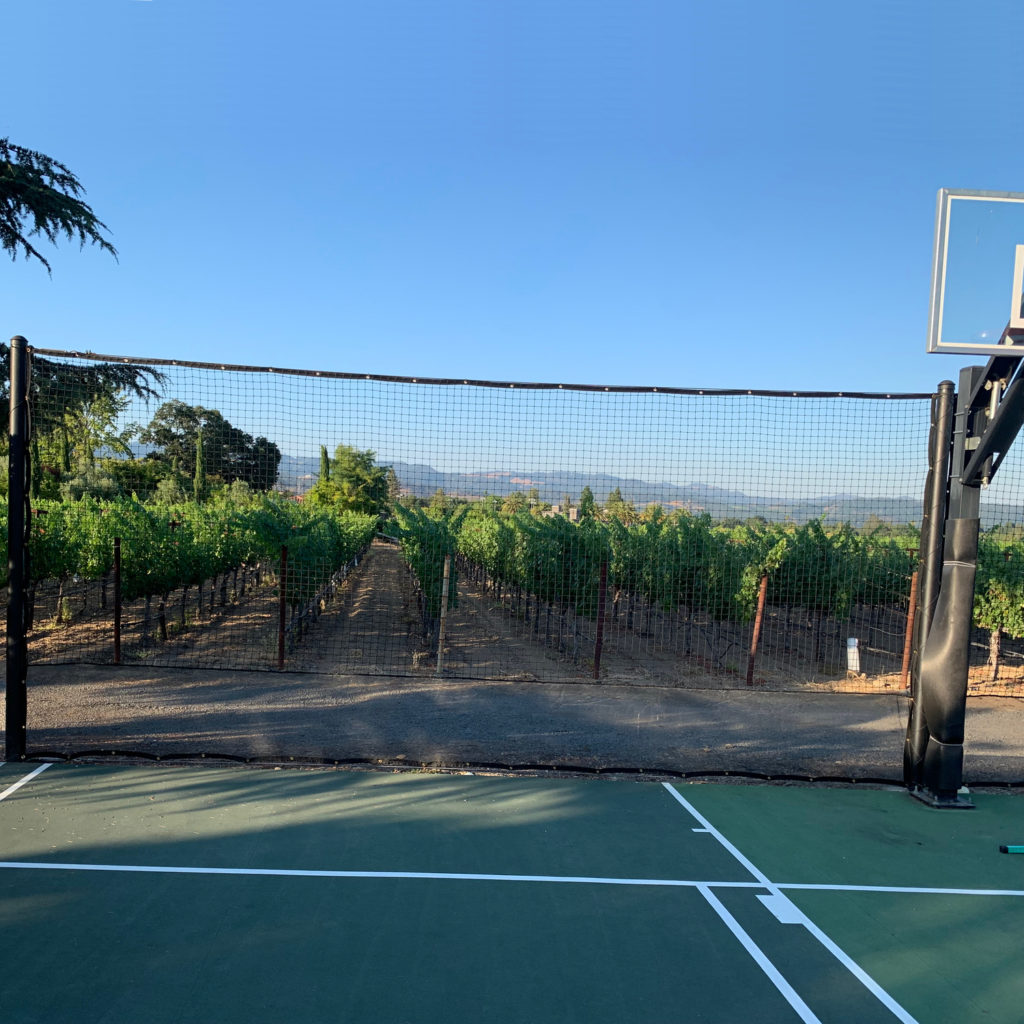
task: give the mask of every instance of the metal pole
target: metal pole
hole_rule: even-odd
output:
[[[9,468],[8,477],[8,603],[6,649],[6,759],[10,761],[22,760],[26,755],[27,707],[27,651],[26,622],[28,571],[28,537],[26,531],[30,522],[30,471],[28,453],[30,422],[28,412],[29,364],[26,338],[19,335],[11,339],[10,348]]]

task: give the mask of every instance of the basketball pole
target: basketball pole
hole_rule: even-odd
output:
[[[911,694],[911,708],[904,754],[904,778],[911,795],[936,808],[970,808],[974,805],[963,789],[964,733],[974,595],[980,531],[980,492],[991,480],[1024,423],[1024,377],[1019,373],[1024,353],[993,356],[987,365],[966,367],[960,373],[951,437],[943,432],[941,407],[944,381],[933,412],[926,505],[922,534],[922,566],[930,580],[921,598],[922,621]],[[936,584],[934,565],[935,514],[944,508],[941,567]],[[947,472],[943,471],[942,446],[949,452]]]

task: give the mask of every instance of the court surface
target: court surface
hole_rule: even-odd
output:
[[[1024,932],[1024,856],[999,854],[999,844],[1024,843],[1024,798],[1010,793],[976,793],[976,811],[933,811],[896,789],[785,787],[588,779],[219,767],[4,764],[0,769],[0,917],[4,934],[0,1018],[4,1023],[363,1022],[548,1024],[695,1021],[733,1022],[1020,1021],[1024,992],[1018,937]]]

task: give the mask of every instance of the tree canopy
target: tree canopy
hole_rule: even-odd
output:
[[[197,451],[201,451],[203,463],[199,470],[200,474],[228,485],[239,480],[258,490],[269,490],[276,483],[281,454],[276,444],[263,437],[255,438],[232,425],[218,410],[189,405],[175,398],[161,405],[148,426],[140,433],[140,441],[155,448],[147,455],[148,459],[176,466],[179,472],[194,480],[197,472]]]
[[[81,247],[91,242],[117,258],[116,248],[100,233],[108,227],[95,216],[90,206],[81,198],[86,192],[75,174],[62,163],[46,155],[12,143],[5,137],[0,139],[0,245],[15,261],[21,254],[27,259],[37,258],[51,273],[51,265],[31,241],[39,236],[56,245],[60,237],[79,241]]]
[[[331,506],[343,510],[383,516],[388,512],[390,500],[397,488],[397,482],[390,467],[376,465],[376,453],[371,450],[361,451],[343,444],[337,446],[333,459],[329,460],[328,473],[323,472],[307,496],[313,504]]]

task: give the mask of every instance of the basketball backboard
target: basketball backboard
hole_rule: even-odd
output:
[[[932,277],[931,302],[927,351],[934,352],[998,354],[1015,345],[1024,349],[1024,193],[942,189],[938,192]]]

